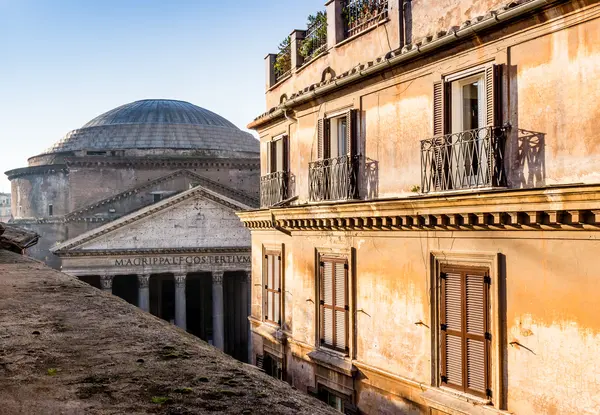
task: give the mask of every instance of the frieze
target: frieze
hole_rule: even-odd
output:
[[[204,265],[227,264],[247,264],[251,263],[251,255],[199,255],[195,256],[163,256],[145,257],[123,258],[114,258],[114,266],[120,267],[143,266],[185,265]]]

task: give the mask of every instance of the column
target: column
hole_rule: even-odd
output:
[[[149,295],[149,282],[150,274],[142,274],[137,276],[138,280],[138,304],[139,308],[146,312],[150,312]]]
[[[102,275],[100,278],[101,290],[109,293],[112,293],[112,288],[113,276],[111,275]]]
[[[246,272],[247,296],[248,296],[247,301],[247,309],[248,317],[251,316],[252,310],[252,273],[249,269]],[[252,362],[253,347],[252,346],[252,337],[251,324],[249,320],[247,321],[248,327],[248,363]]]
[[[177,274],[174,276],[175,280],[175,324],[184,330],[186,330],[186,274]]]
[[[212,291],[213,325],[213,345],[219,349],[224,351],[224,319],[223,296],[223,271],[212,271]]]

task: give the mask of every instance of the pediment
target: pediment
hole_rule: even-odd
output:
[[[128,250],[169,249],[228,248],[250,246],[250,232],[244,226],[234,212],[251,208],[234,200],[198,185],[194,188],[144,208],[59,244],[51,250],[59,256],[71,252],[124,251]]]

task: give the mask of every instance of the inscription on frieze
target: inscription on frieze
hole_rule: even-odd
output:
[[[119,258],[115,259],[115,266],[152,266],[175,265],[189,265],[232,264],[247,264],[251,262],[251,257],[248,255],[201,255],[199,256],[160,256],[146,257],[124,258]]]

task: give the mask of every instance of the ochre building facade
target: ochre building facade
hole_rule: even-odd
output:
[[[252,233],[252,360],[266,371],[348,413],[459,414],[594,414],[600,412],[600,385],[597,380],[600,321],[594,309],[599,271],[593,259],[600,249],[600,146],[596,132],[600,116],[600,6],[596,1],[504,0],[458,1],[327,1],[326,30],[313,27],[291,33],[289,47],[266,58],[268,111],[249,124],[261,134],[261,209],[237,214]]]

